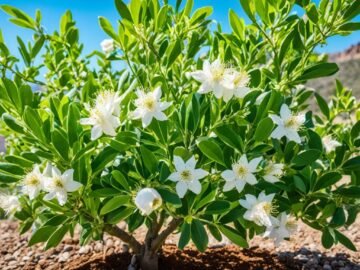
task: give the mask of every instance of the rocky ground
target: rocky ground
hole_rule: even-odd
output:
[[[211,242],[211,246],[206,253],[200,254],[190,247],[183,251],[177,250],[175,244],[177,240],[175,235],[168,240],[160,255],[160,263],[161,269],[258,269],[324,269],[329,270],[336,269],[343,270],[360,269],[360,253],[352,252],[341,246],[337,246],[326,251],[320,246],[320,234],[304,225],[300,225],[292,240],[284,242],[278,247],[274,246],[271,240],[265,240],[259,237],[252,240],[250,249],[242,250],[226,242],[220,243]],[[103,241],[94,242],[80,248],[77,238],[72,239],[68,237],[56,248],[44,252],[42,244],[31,247],[27,247],[28,233],[20,237],[17,231],[18,223],[9,221],[0,221],[0,269],[6,270],[15,269],[35,270],[46,269],[50,270],[67,269],[79,270],[94,269],[127,269],[131,256],[126,245],[117,239],[106,235]],[[343,232],[354,241],[360,251],[360,236],[359,232],[360,222],[358,222]]]

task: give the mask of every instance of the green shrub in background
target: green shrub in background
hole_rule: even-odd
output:
[[[47,33],[41,23],[41,14],[38,10],[34,18],[11,6],[1,6],[13,23],[34,32],[33,40],[27,43],[18,37],[21,59],[14,58],[0,34],[0,112],[2,116],[1,131],[7,141],[7,150],[0,163],[0,181],[3,192],[0,198],[0,204],[5,211],[21,221],[20,233],[32,230],[30,245],[46,241],[46,249],[58,245],[66,233],[73,234],[76,224],[81,227],[80,244],[100,239],[106,232],[129,244],[136,257],[134,268],[153,269],[158,268],[157,253],[170,233],[180,233],[178,248],[183,249],[191,240],[201,252],[207,248],[209,234],[220,241],[224,236],[241,247],[247,247],[249,239],[256,235],[274,238],[277,243],[290,237],[299,220],[323,233],[322,242],[327,249],[338,242],[355,251],[355,245],[338,229],[352,225],[359,211],[360,183],[360,124],[359,105],[348,90],[337,81],[337,91],[328,104],[322,95],[301,85],[309,80],[337,73],[338,66],[314,54],[314,49],[331,36],[348,34],[360,28],[359,24],[352,21],[360,12],[360,2],[347,0],[321,1],[318,6],[309,1],[261,0],[239,1],[252,23],[248,25],[231,9],[228,16],[233,33],[223,33],[220,25],[210,32],[212,7],[203,7],[193,11],[193,0],[183,4],[178,0],[175,7],[157,0],[132,1],[127,5],[120,0],[116,0],[115,4],[120,16],[115,27],[104,17],[99,18],[100,27],[110,36],[100,44],[104,52],[96,51],[84,58],[82,52],[84,45],[79,43],[79,31],[69,11],[62,16],[58,32]],[[147,226],[147,234],[143,243],[131,235],[141,226]],[[307,110],[310,97],[315,97],[320,108],[319,115]],[[295,4],[302,7],[306,15],[300,17],[292,12]],[[126,231],[115,225],[122,221],[127,223]],[[124,69],[115,68],[116,61],[123,63]],[[91,59],[96,60],[96,67],[90,64]],[[342,180],[344,175],[350,176],[349,181]],[[45,79],[38,76],[46,71]]]

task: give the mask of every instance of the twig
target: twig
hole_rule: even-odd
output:
[[[152,243],[151,248],[152,252],[156,252],[161,246],[169,235],[182,223],[183,219],[181,218],[174,218],[169,224],[167,228],[160,233],[154,240]]]
[[[109,234],[113,236],[117,237],[128,244],[129,244],[130,248],[132,248],[134,252],[134,253],[139,254],[141,253],[141,245],[134,237],[118,227],[114,225],[105,225],[104,230]]]

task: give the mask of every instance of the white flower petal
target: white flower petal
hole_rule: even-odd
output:
[[[238,181],[235,181],[235,185],[238,192],[241,193],[245,186],[246,182],[240,180],[236,180]]]
[[[71,182],[67,182],[65,185],[65,188],[67,192],[72,192],[76,191],[83,186],[82,185],[82,184],[78,182],[74,181],[69,181]]]
[[[228,170],[224,171],[221,173],[221,177],[227,181],[234,181],[235,179],[235,175],[233,171],[231,170]]]
[[[201,191],[201,184],[198,180],[194,180],[188,183],[188,188],[193,192],[196,194],[199,194]]]
[[[177,181],[176,187],[176,191],[179,197],[182,198],[184,197],[188,189],[188,185],[184,182],[183,181],[179,181],[178,183]]]
[[[91,130],[91,140],[95,140],[99,138],[100,138],[103,133],[103,132],[100,126],[98,125],[94,126]]]
[[[185,165],[185,164],[182,158],[178,156],[174,156],[174,158],[173,163],[175,167],[178,172],[181,171],[182,171],[186,168]]]
[[[235,181],[226,181],[224,187],[223,186],[223,191],[226,192],[231,190],[235,188]]]
[[[280,111],[280,115],[282,119],[287,119],[292,116],[291,110],[289,108],[286,104],[282,104]]]
[[[170,180],[174,182],[177,182],[181,180],[181,177],[179,172],[174,172],[167,178]]]
[[[255,172],[257,168],[257,167],[261,161],[262,159],[263,158],[260,157],[252,159],[249,163],[249,168],[251,172]]]
[[[194,177],[197,179],[201,179],[205,177],[209,174],[208,172],[202,169],[196,169],[194,172]]]
[[[253,185],[257,184],[257,180],[255,176],[252,174],[250,173],[245,176],[245,180],[248,184]]]

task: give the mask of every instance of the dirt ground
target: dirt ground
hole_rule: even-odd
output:
[[[252,240],[250,249],[241,249],[232,245],[225,240],[221,243],[217,243],[213,240],[210,241],[211,245],[205,253],[198,253],[191,245],[182,252],[176,248],[177,237],[173,236],[167,242],[160,254],[160,269],[200,270],[205,269],[309,269],[322,269],[329,270],[336,269],[343,270],[360,269],[360,253],[350,251],[339,245],[325,251],[320,244],[321,234],[301,224],[291,241],[284,241],[279,247],[275,247],[271,240],[265,240],[259,236]],[[17,229],[18,223],[11,221],[0,221],[0,269],[8,270],[13,269],[35,270],[46,269],[51,270],[66,269],[73,270],[126,269],[130,262],[131,256],[126,245],[117,239],[106,235],[103,241],[94,242],[80,248],[76,234],[74,240],[68,237],[56,248],[44,252],[42,243],[31,247],[26,246],[30,234],[19,236]],[[360,236],[359,231],[360,220],[349,228],[344,233],[355,242],[356,247],[360,250]],[[136,236],[141,238],[143,232]]]

